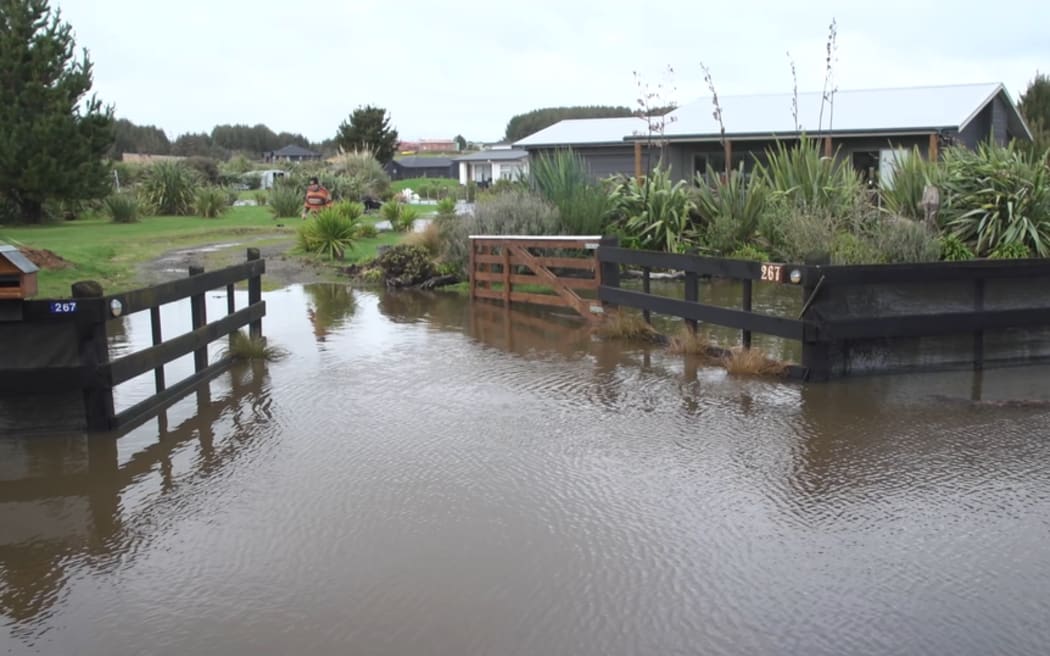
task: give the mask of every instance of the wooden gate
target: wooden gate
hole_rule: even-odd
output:
[[[603,265],[598,259],[597,251],[600,246],[617,246],[617,239],[598,236],[470,236],[470,299],[500,300],[508,307],[513,303],[527,303],[571,309],[589,321],[598,321],[603,311],[603,306],[596,292],[604,284],[618,285],[618,266]]]

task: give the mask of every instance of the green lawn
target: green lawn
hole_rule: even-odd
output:
[[[98,281],[108,293],[135,288],[140,284],[136,279],[136,265],[155,258],[168,250],[198,245],[248,239],[260,245],[287,242],[291,248],[299,219],[274,219],[266,207],[233,207],[222,218],[210,219],[195,217],[147,217],[135,224],[116,224],[99,217],[39,226],[0,226],[0,242],[52,251],[72,264],[72,268],[41,271],[38,276],[41,297],[67,297],[72,282],[89,279]],[[363,261],[375,257],[376,246],[397,243],[403,236],[396,233],[380,233],[375,239],[363,240],[347,255],[347,262]],[[375,224],[378,217],[371,215],[364,220]]]
[[[420,187],[428,187],[440,186],[447,189],[452,193],[456,193],[461,189],[458,180],[446,178],[412,178],[392,182],[391,187],[396,193],[408,188],[418,191]]]

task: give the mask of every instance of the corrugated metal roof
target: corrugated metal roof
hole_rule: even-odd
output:
[[[460,162],[483,161],[513,161],[527,158],[528,154],[527,151],[518,149],[491,149],[477,152],[457,158],[453,161]]]
[[[833,117],[830,105],[824,104],[823,131],[827,133],[829,124],[835,133],[881,133],[964,128],[989,101],[1005,90],[999,83],[946,86],[839,91],[834,94]],[[792,93],[778,94],[730,96],[719,96],[726,135],[794,134],[797,130],[792,113]],[[671,113],[664,137],[719,137],[720,128],[713,115],[714,108],[710,97],[683,106]],[[813,134],[819,130],[822,93],[816,92],[798,94],[798,121],[803,131]],[[1017,116],[1014,128],[1027,130]],[[1007,104],[1017,113],[1007,94]]]
[[[637,117],[618,118],[572,119],[566,119],[515,142],[514,147],[527,147],[578,145],[593,145],[622,143],[625,138],[636,134],[643,135],[647,133],[646,121]]]
[[[318,156],[318,153],[295,144],[290,144],[274,152],[274,156]]]
[[[15,246],[0,244],[0,256],[7,260],[23,273],[27,274],[36,272],[40,269],[27,259]]]

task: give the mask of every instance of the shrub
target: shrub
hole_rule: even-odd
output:
[[[889,217],[875,222],[865,235],[873,250],[879,254],[879,261],[889,263],[898,263],[936,261],[940,259],[942,248],[936,234],[922,222],[894,217]]]
[[[356,223],[362,218],[365,212],[364,205],[358,202],[348,201],[341,201],[333,204],[335,211],[345,218]]]
[[[418,210],[414,207],[405,204],[396,199],[388,201],[381,206],[380,210],[380,214],[383,219],[390,222],[393,230],[400,232],[406,232],[412,229],[414,221],[418,218]]]
[[[989,255],[989,259],[1026,259],[1031,257],[1031,253],[1028,247],[1021,243],[1013,242],[1015,243],[1001,244]]]
[[[220,216],[226,212],[230,204],[227,192],[222,188],[211,186],[199,188],[195,195],[193,206],[193,210],[196,215],[206,218],[215,218]]]
[[[431,257],[435,258],[439,256],[441,252],[441,235],[439,226],[432,220],[422,231],[412,233],[405,239],[404,243],[420,247],[426,250]]]
[[[698,175],[695,188],[692,193],[697,213],[706,225],[706,244],[717,253],[728,253],[751,240],[757,231],[767,205],[768,189],[755,178],[748,179],[742,167],[728,176],[720,176],[709,164],[706,176]]]
[[[784,364],[768,357],[758,348],[745,349],[738,347],[733,347],[722,359],[722,364],[730,375],[761,376],[783,376],[787,368]]]
[[[530,183],[534,191],[558,208],[563,228],[561,234],[594,235],[604,234],[613,209],[613,201],[601,185],[592,181],[586,161],[570,149],[556,151],[552,154],[542,154],[530,164]],[[493,190],[504,194],[513,191],[515,186],[508,181],[503,185]]]
[[[684,180],[672,183],[669,170],[658,167],[652,174],[640,182],[634,178],[623,179],[610,194],[617,220],[617,229],[626,247],[674,252],[682,252],[699,244],[699,235],[690,215],[696,208]]]
[[[299,216],[303,209],[303,196],[296,190],[282,186],[276,187],[270,191],[269,200],[270,207],[276,218],[290,218]]]
[[[328,207],[315,212],[312,218],[297,229],[297,246],[300,251],[321,256],[328,259],[343,259],[346,250],[353,248],[359,224],[348,218],[338,210],[333,207]]]
[[[832,238],[829,254],[831,263],[837,265],[868,264],[881,263],[885,261],[883,255],[870,242],[855,234],[846,232],[838,232]]]
[[[767,262],[772,259],[768,253],[750,244],[741,247],[729,254],[730,258],[746,260],[752,261]]]
[[[200,178],[205,184],[216,185],[220,183],[221,177],[217,160],[208,157],[196,156],[191,156],[183,160],[186,166],[196,171]]]
[[[256,190],[260,189],[262,181],[259,175],[248,174],[242,176],[239,178],[246,186],[250,190]]]
[[[954,235],[949,234],[940,238],[941,258],[946,261],[967,261],[976,258],[973,252],[967,245]]]
[[[154,213],[162,215],[187,215],[191,211],[197,189],[200,183],[198,173],[180,161],[159,161],[148,169],[140,186],[141,197]]]
[[[380,197],[390,189],[390,178],[379,161],[367,150],[341,153],[334,164],[334,171],[352,182],[359,194],[355,196],[343,196],[359,201],[363,196]]]
[[[375,226],[371,224],[359,224],[355,237],[358,239],[375,239],[379,233]]]
[[[859,177],[848,162],[821,156],[819,142],[805,137],[798,142],[788,145],[778,141],[775,147],[767,152],[767,164],[756,164],[755,174],[774,196],[782,197],[795,207],[837,214],[848,211],[855,207],[861,198],[861,183]]]
[[[456,267],[461,274],[465,272],[469,251],[468,235],[541,235],[558,234],[559,223],[557,210],[541,198],[531,193],[519,191],[490,197],[477,204],[472,214],[463,216],[439,214],[434,221],[438,226],[441,242],[441,260]]]
[[[406,244],[398,244],[378,257],[375,264],[383,271],[384,278],[389,285],[397,287],[407,287],[419,284],[432,277],[434,273],[434,266],[426,250],[418,246]]]
[[[950,148],[944,152],[943,169],[941,223],[954,235],[971,247],[978,256],[988,255],[1004,244],[1021,243],[1041,257],[1050,256],[1050,171],[1045,163],[1024,153],[1021,149],[984,144],[975,152],[962,148]]]
[[[127,193],[112,194],[103,200],[105,214],[117,223],[133,223],[139,221],[139,204],[137,199],[134,195]]]
[[[267,204],[269,195],[267,191],[259,190],[253,194],[255,202],[259,206],[264,206]]]
[[[930,162],[915,148],[905,156],[897,158],[894,162],[892,180],[889,182],[883,181],[880,190],[884,207],[889,212],[897,216],[915,219],[925,219],[925,214],[920,205],[926,185],[939,185],[939,168],[937,163]]]
[[[456,199],[447,196],[439,201],[436,206],[438,215],[456,215]]]

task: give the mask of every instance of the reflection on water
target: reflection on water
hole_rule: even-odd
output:
[[[575,319],[429,293],[377,294],[338,287],[288,288],[267,294],[266,335],[293,354],[282,362],[235,369],[120,440],[75,436],[0,440],[0,652],[51,654],[215,653],[222,653],[517,654],[986,654],[1042,654],[1050,637],[1050,549],[1050,445],[1047,410],[1039,404],[1009,405],[999,399],[1047,399],[1044,369],[872,378],[815,386],[737,378],[664,351],[600,341]],[[118,343],[137,348],[150,340],[147,320],[126,317]]]

